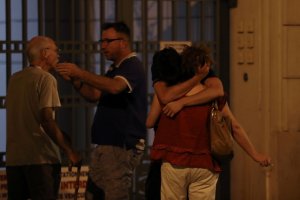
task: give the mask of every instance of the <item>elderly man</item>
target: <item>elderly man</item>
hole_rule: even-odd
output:
[[[28,198],[41,200],[46,199],[53,200],[57,198],[60,181],[61,160],[60,149],[64,151],[72,163],[76,164],[80,162],[80,157],[74,150],[57,125],[54,118],[54,109],[61,106],[58,94],[56,80],[49,72],[55,68],[59,58],[58,49],[54,41],[47,37],[41,36],[37,36],[28,41],[26,52],[30,65],[11,76],[9,82],[6,101],[7,117],[7,139],[6,162],[8,195],[8,199],[26,199]]]

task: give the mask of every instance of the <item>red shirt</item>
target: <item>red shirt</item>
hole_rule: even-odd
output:
[[[209,119],[211,104],[208,104],[183,108],[176,116],[172,118],[168,117],[164,114],[161,115],[150,156],[154,160],[163,160],[175,165],[186,167],[204,168],[212,171],[219,172],[221,171],[220,167],[212,158],[210,151],[209,121]],[[219,108],[221,108],[226,104],[222,101],[223,106],[219,104]]]

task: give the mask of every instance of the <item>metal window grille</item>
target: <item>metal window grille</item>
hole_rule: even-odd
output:
[[[133,48],[138,54],[142,60],[147,73],[148,81],[149,105],[153,93],[150,68],[153,54],[159,47],[159,41],[191,41],[195,44],[205,43],[211,48],[216,62],[215,71],[227,81],[228,73],[220,69],[219,63],[224,61],[221,52],[222,21],[220,16],[227,4],[220,0],[128,0],[124,1],[110,0],[88,0],[84,1],[78,0],[55,0],[51,1],[41,0],[6,0],[0,2],[0,49],[0,109],[0,117],[3,124],[0,129],[0,152],[5,150],[5,110],[4,105],[8,80],[13,73],[27,66],[25,51],[27,41],[34,35],[44,35],[52,37],[61,49],[61,60],[73,62],[90,71],[100,74],[104,73],[109,63],[100,55],[100,46],[97,42],[100,37],[100,26],[103,22],[121,20],[127,22],[132,30]],[[63,106],[58,113],[58,122],[63,129],[70,134],[75,146],[81,150],[87,161],[89,152],[90,138],[90,129],[96,105],[87,103],[75,92],[69,84],[57,76],[61,100]],[[142,167],[137,170],[136,175],[139,179],[135,178],[133,189],[133,196],[137,199],[142,199],[144,187],[138,182],[144,182],[149,159],[146,154]],[[147,144],[151,145],[151,139]]]

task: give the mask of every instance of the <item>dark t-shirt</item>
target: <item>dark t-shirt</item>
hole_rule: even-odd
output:
[[[110,145],[131,148],[133,148],[139,139],[146,137],[146,129],[145,124],[147,112],[147,99],[146,80],[143,67],[141,62],[138,58],[134,56],[123,61],[118,68],[114,68],[106,73],[106,76],[111,78],[118,76],[125,78],[131,87],[127,90],[117,94],[112,94],[105,92],[103,92],[99,102],[92,127],[92,143],[102,145]]]

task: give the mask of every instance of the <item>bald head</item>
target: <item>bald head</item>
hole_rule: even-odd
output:
[[[30,63],[31,63],[34,61],[41,59],[41,50],[45,49],[54,44],[55,46],[55,42],[50,38],[45,36],[34,36],[27,44],[26,52],[27,56],[27,57]]]

